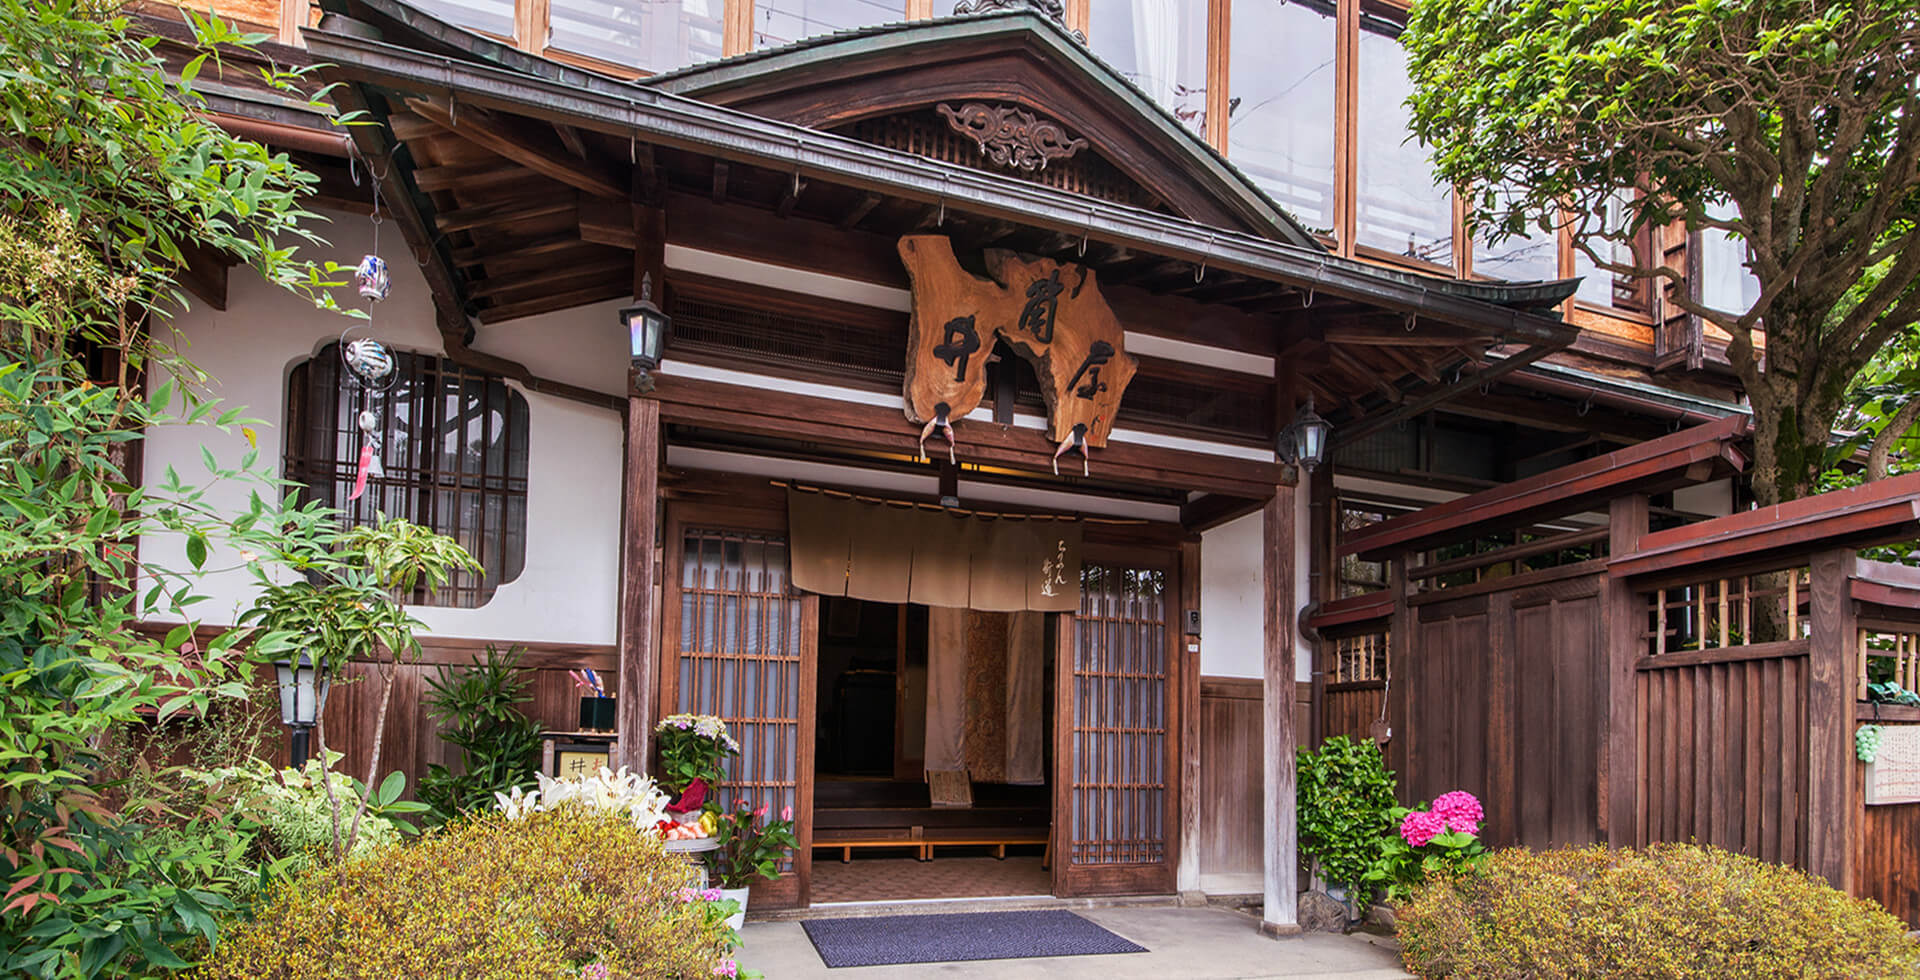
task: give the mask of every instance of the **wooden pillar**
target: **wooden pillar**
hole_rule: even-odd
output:
[[[658,509],[658,464],[661,440],[659,403],[651,397],[629,396],[626,423],[620,577],[618,715],[619,763],[644,772],[649,764],[657,625],[652,614],[655,584],[654,555]]]
[[[1411,746],[1415,727],[1412,716],[1413,701],[1410,695],[1418,662],[1414,639],[1413,613],[1409,604],[1409,566],[1417,557],[1410,552],[1398,552],[1389,557],[1388,586],[1393,603],[1388,628],[1389,660],[1386,715],[1389,732],[1386,761],[1397,777],[1396,793],[1403,804],[1411,805],[1417,801],[1412,794]]]
[[[619,674],[618,761],[642,773],[649,767],[658,633],[654,601],[657,582],[654,557],[659,515],[659,472],[663,446],[659,403],[630,376],[625,431],[621,531],[618,633]],[[664,209],[650,204],[651,190],[636,170],[632,204],[634,234],[633,295],[640,297],[644,280],[650,278],[657,303],[666,309],[664,253],[666,219]]]
[[[1308,602],[1323,605],[1338,597],[1337,505],[1331,460],[1314,469],[1308,479],[1309,564],[1306,570],[1310,585]],[[1324,710],[1326,677],[1332,666],[1332,642],[1316,638],[1312,644],[1308,736],[1308,744],[1317,748],[1325,736]]]
[[[1181,599],[1177,666],[1179,707],[1178,730],[1181,763],[1179,779],[1180,843],[1176,873],[1176,887],[1181,893],[1198,892],[1200,885],[1200,833],[1202,804],[1199,781],[1200,767],[1208,761],[1201,759],[1200,719],[1201,713],[1200,679],[1201,637],[1187,632],[1185,627],[1187,611],[1200,609],[1201,585],[1201,542],[1197,536],[1180,544],[1179,586]]]
[[[1263,513],[1264,649],[1263,690],[1263,862],[1264,872],[1262,932],[1274,936],[1296,935],[1301,931],[1297,921],[1297,827],[1294,712],[1296,696],[1295,661],[1296,606],[1295,601],[1295,487],[1279,484]]]
[[[1614,847],[1640,846],[1645,843],[1639,830],[1640,786],[1638,738],[1638,662],[1643,653],[1642,637],[1647,621],[1646,608],[1636,590],[1610,575],[1603,586],[1606,712],[1607,726],[1603,739],[1599,770],[1597,810],[1603,838]],[[1649,499],[1642,493],[1612,499],[1609,516],[1609,555],[1617,558],[1636,551],[1649,528]]]
[[[1838,549],[1817,553],[1811,561],[1811,629],[1808,666],[1807,720],[1808,758],[1806,868],[1843,892],[1852,893],[1854,834],[1861,821],[1852,795],[1854,712],[1853,660],[1858,642],[1858,611],[1850,593],[1850,580],[1856,571],[1857,557],[1851,550]]]

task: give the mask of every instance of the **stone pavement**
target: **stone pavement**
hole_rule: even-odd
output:
[[[1375,936],[1316,934],[1277,940],[1260,935],[1254,918],[1225,908],[1139,907],[1075,908],[1074,912],[1150,950],[1145,953],[829,969],[822,963],[798,921],[750,922],[743,930],[742,966],[762,972],[770,980],[900,980],[930,976],[962,980],[981,978],[1016,980],[1246,980],[1253,978],[1334,978],[1338,980],[1406,980],[1397,953]],[[911,911],[916,913],[941,911],[934,902]]]

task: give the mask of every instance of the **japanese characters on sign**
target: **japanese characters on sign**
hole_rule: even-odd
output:
[[[986,363],[996,341],[1001,340],[1036,369],[1048,411],[1052,440],[1076,440],[1095,448],[1105,445],[1126,387],[1137,370],[1137,361],[1124,351],[1124,330],[1100,291],[1095,272],[1083,266],[1046,259],[1025,259],[1003,249],[984,252],[988,277],[980,277],[961,267],[945,235],[904,236],[897,245],[914,289],[905,380],[906,414],[913,422],[957,422],[978,407],[986,391]]]

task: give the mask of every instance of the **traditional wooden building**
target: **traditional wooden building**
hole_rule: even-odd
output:
[[[393,279],[370,324],[353,324],[203,262],[194,278],[204,303],[171,324],[225,395],[274,423],[284,476],[358,520],[385,511],[455,534],[487,567],[416,610],[432,629],[425,664],[403,670],[387,754],[412,773],[446,756],[419,704],[423,676],[490,643],[523,645],[538,674],[533,712],[555,730],[576,728],[569,667],[605,672],[620,704],[614,758],[643,766],[652,721],[679,710],[723,714],[745,743],[724,795],[793,810],[804,846],[757,904],[809,904],[820,864],[887,854],[939,861],[954,848],[1030,849],[1053,895],[1261,893],[1273,932],[1294,927],[1293,749],[1333,732],[1382,737],[1415,799],[1459,785],[1489,796],[1490,823],[1509,841],[1630,840],[1646,724],[1602,725],[1592,712],[1619,709],[1605,635],[1644,641],[1631,622],[1598,634],[1611,568],[1665,528],[1741,510],[1743,416],[1718,339],[1634,286],[1594,280],[1560,237],[1481,244],[1405,136],[1395,8],[1356,0],[1006,3],[540,0],[326,0],[228,9],[281,31],[265,56],[317,68],[347,126],[249,87],[238,70],[200,84],[223,124],[291,151],[314,170],[338,261],[383,255]],[[1674,229],[1642,244],[1695,272],[1691,288],[1739,301],[1739,250]],[[340,344],[366,335],[399,352],[395,383],[371,394],[344,378]],[[1548,658],[1481,659],[1480,617],[1492,594]],[[659,364],[637,370],[626,321],[643,295],[672,319]],[[326,724],[356,759],[377,704],[350,691],[329,703]],[[147,467],[198,457],[197,435],[154,432]],[[1332,425],[1327,462],[1295,466],[1310,413]],[[237,610],[248,598],[238,578],[213,586]],[[381,464],[354,498],[365,447]]]

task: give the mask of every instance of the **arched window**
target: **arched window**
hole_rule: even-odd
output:
[[[485,575],[459,574],[431,596],[415,596],[426,605],[472,608],[485,604],[499,585],[516,579],[524,565],[527,491],[528,411],[524,397],[497,378],[434,356],[396,351],[396,379],[392,388],[372,398],[384,475],[370,478],[364,495],[350,502],[362,439],[355,418],[369,400],[361,388],[342,384],[339,345],[331,344],[293,370],[288,393],[286,477],[303,485],[302,498],[341,509],[350,524],[371,523],[377,513],[409,520],[454,538],[484,566]]]

